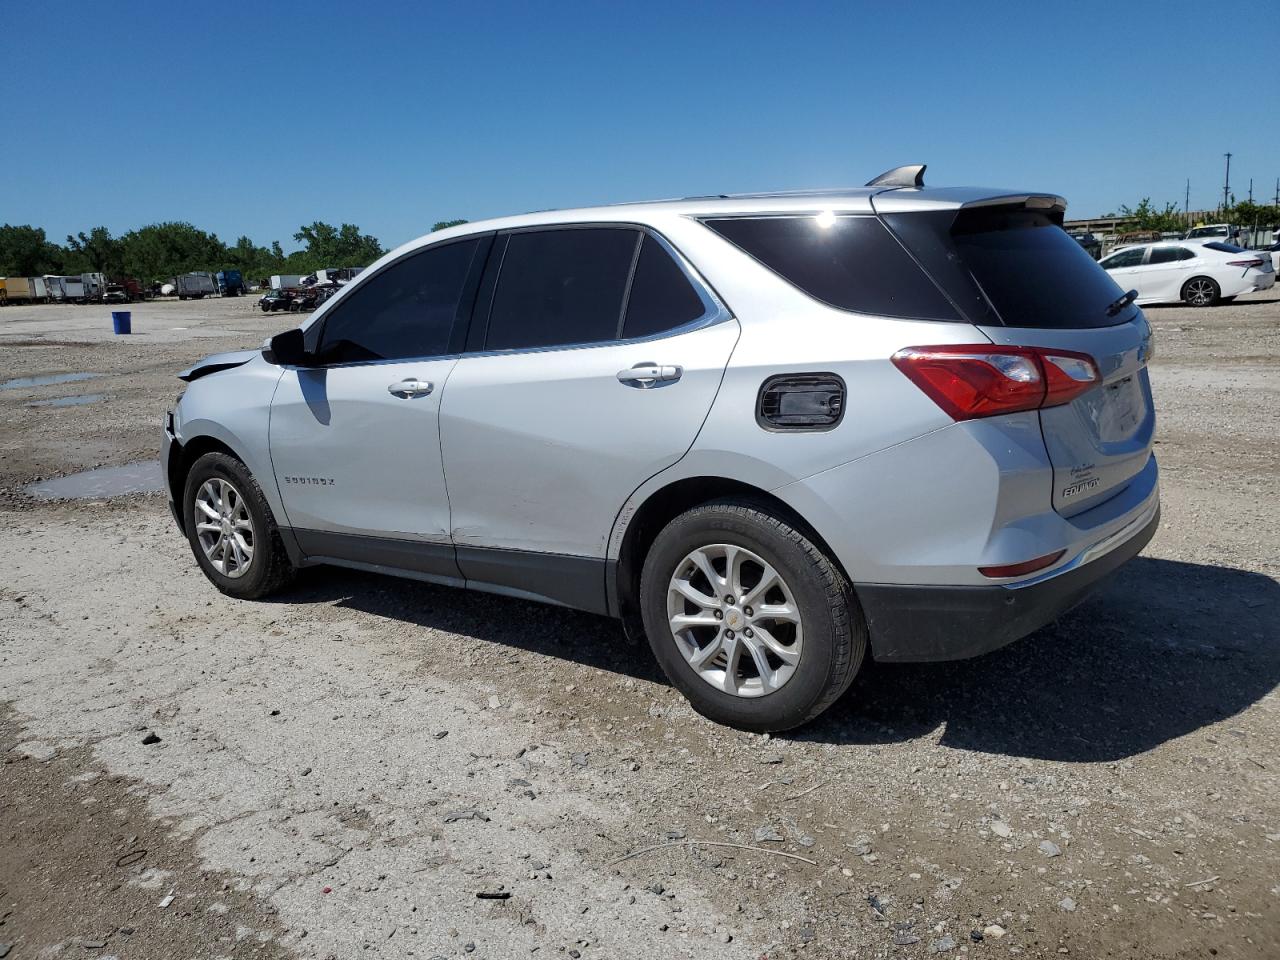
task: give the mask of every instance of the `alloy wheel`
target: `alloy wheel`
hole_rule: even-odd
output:
[[[1199,278],[1188,282],[1186,289],[1188,303],[1198,306],[1207,305],[1213,301],[1216,295],[1213,282],[1207,279]]]
[[[240,491],[228,481],[220,477],[214,477],[205,481],[200,487],[195,497],[196,533],[206,558],[219,573],[231,579],[239,578],[249,570],[253,559],[256,537],[252,516]]]
[[[684,659],[703,680],[720,691],[739,697],[759,697],[776,691],[793,677],[802,653],[802,622],[795,596],[778,571],[752,551],[734,544],[712,544],[691,551],[676,567],[668,586],[667,613],[671,633]]]

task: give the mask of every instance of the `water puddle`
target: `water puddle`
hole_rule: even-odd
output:
[[[79,372],[62,374],[17,378],[8,380],[0,383],[0,389],[12,389],[41,386],[82,381],[101,377],[103,375],[98,373]]]
[[[27,406],[32,408],[51,407],[65,407],[85,405],[97,402],[104,399],[105,395],[99,394],[88,394],[29,402]]]
[[[27,493],[39,499],[95,499],[143,493],[159,492],[163,490],[163,477],[159,461],[141,461],[117,467],[101,468],[29,485],[26,489]]]

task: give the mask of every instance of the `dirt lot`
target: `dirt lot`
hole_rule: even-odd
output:
[[[0,309],[0,379],[82,372],[97,378],[0,391],[0,958],[33,957],[684,957],[1280,957],[1280,295],[1264,294],[1212,309],[1152,308],[1165,520],[1156,540],[1091,600],[1036,636],[979,660],[936,666],[872,666],[828,715],[791,737],[743,735],[702,721],[660,678],[646,650],[626,645],[612,622],[563,610],[342,571],[315,571],[279,602],[233,602],[205,583],[158,495],[78,502],[33,501],[23,491],[34,480],[155,457],[161,416],[180,388],[172,373],[204,354],[255,345],[287,321],[255,312],[251,299],[135,305],[133,337],[112,338],[105,308],[50,306]],[[101,394],[86,406],[30,406],[34,401]],[[764,847],[764,853],[681,839]],[[672,843],[616,864],[625,853]]]

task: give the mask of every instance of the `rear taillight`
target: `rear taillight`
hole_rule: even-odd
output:
[[[1264,260],[1260,258],[1253,258],[1244,260],[1228,261],[1228,265],[1246,268],[1258,267],[1264,265]]]
[[[898,351],[891,359],[898,368],[955,420],[973,419],[1066,404],[1101,381],[1096,362],[1088,355],[1076,352],[1027,347],[1007,347],[988,345],[949,345],[910,347]]]

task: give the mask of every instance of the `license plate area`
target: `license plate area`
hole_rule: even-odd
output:
[[[1144,414],[1141,391],[1136,377],[1131,375],[1105,385],[1087,396],[1090,403],[1089,416],[1094,425],[1099,440],[1103,442],[1122,441],[1132,436],[1142,420]]]

